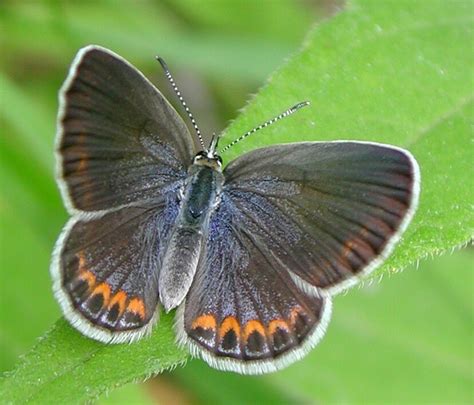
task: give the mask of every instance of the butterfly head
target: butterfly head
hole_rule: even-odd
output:
[[[211,168],[220,172],[222,171],[222,158],[217,154],[216,150],[219,140],[219,136],[214,133],[212,139],[208,149],[201,151],[194,156],[193,164],[197,165],[206,166]]]
[[[222,158],[218,155],[214,153],[214,154],[209,153],[209,151],[201,151],[195,155],[193,162],[194,165],[206,166],[211,168],[220,172],[222,171]]]

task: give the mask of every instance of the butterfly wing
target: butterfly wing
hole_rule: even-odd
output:
[[[51,267],[55,293],[68,320],[85,335],[105,342],[123,342],[137,339],[150,330],[155,317],[158,297],[158,271],[162,253],[177,212],[176,192],[186,177],[186,172],[194,154],[194,147],[186,126],[176,112],[155,87],[134,67],[117,55],[106,49],[96,46],[87,46],[78,53],[60,93],[57,142],[58,180],[66,205],[73,217],[67,224],[56,245]]]
[[[319,142],[279,145],[250,152],[230,163],[225,169],[226,191],[233,203],[239,219],[284,266],[301,285],[311,289],[336,293],[356,283],[360,277],[367,274],[385,259],[411,219],[417,204],[419,191],[419,168],[414,158],[406,151],[392,146],[360,142],[341,141],[337,142]]]
[[[206,252],[199,264],[193,283],[184,303],[178,309],[176,324],[178,341],[189,348],[192,354],[201,357],[213,367],[248,374],[258,374],[277,370],[304,356],[323,337],[332,307],[330,297],[323,297],[302,291],[259,241],[251,233],[232,219],[233,205],[223,196],[220,207],[211,220]]]
[[[170,185],[183,178],[195,152],[191,137],[182,119],[156,88],[135,68],[119,56],[108,50],[97,46],[89,46],[80,50],[73,63],[68,77],[61,90],[57,141],[58,181],[69,212],[105,210],[155,198],[167,190]]]
[[[275,146],[250,152],[230,163],[224,171],[226,181],[220,204],[211,219],[206,253],[200,263],[192,287],[178,314],[177,329],[180,341],[214,367],[252,374],[277,370],[302,357],[323,335],[330,316],[331,295],[357,282],[360,276],[373,270],[389,252],[412,216],[416,206],[419,188],[418,165],[408,152],[389,146],[357,142],[332,142],[328,143],[301,143]]]
[[[178,210],[177,203],[170,203],[164,200],[160,203],[123,208],[105,214],[73,217],[68,223],[58,241],[53,256],[51,271],[54,283],[53,288],[65,316],[76,328],[89,337],[106,342],[124,342],[138,339],[150,330],[157,316],[158,292],[158,269],[164,247]]]

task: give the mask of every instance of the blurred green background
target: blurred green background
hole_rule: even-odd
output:
[[[58,90],[66,75],[69,64],[80,47],[92,43],[108,47],[132,62],[159,86],[171,101],[175,100],[154,57],[157,53],[166,59],[204,133],[219,132],[235,117],[251,94],[256,92],[270,74],[298,49],[312,25],[337,13],[343,2],[334,0],[200,1],[196,0],[71,2],[69,1],[19,1],[0,2],[0,222],[0,371],[13,370],[19,359],[61,314],[52,296],[48,271],[50,254],[56,237],[67,218],[53,176],[53,149]],[[304,360],[279,373],[258,377],[246,377],[214,371],[201,361],[190,361],[186,366],[163,374],[144,383],[126,385],[100,399],[100,403],[264,403],[363,402],[473,402],[473,283],[472,250],[466,249],[452,255],[422,262],[418,269],[411,268],[335,299],[333,320],[324,341]]]

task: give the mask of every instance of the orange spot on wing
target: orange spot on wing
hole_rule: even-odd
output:
[[[386,239],[390,237],[393,233],[393,231],[388,224],[381,219],[373,217],[368,220],[365,224],[365,228],[366,228],[375,233],[384,239]]]
[[[288,333],[289,329],[288,325],[286,321],[282,319],[276,319],[271,321],[270,322],[268,325],[268,329],[269,333],[273,335],[276,331],[277,329],[281,329],[287,331]]]
[[[87,152],[84,149],[83,145],[86,144],[87,136],[87,135],[83,133],[79,135],[77,143],[79,145],[79,149],[78,153],[79,157],[79,161],[76,170],[79,171],[84,171],[87,167],[87,160],[89,156]]]
[[[118,304],[119,308],[119,315],[121,315],[125,310],[127,295],[123,290],[120,290],[113,296],[109,304],[109,309],[110,309],[116,304]]]
[[[92,292],[92,295],[102,294],[104,303],[103,305],[106,306],[108,303],[110,298],[110,294],[111,292],[110,287],[107,283],[103,282],[104,283],[100,283],[97,287],[96,286]]]
[[[289,320],[292,326],[294,326],[299,316],[304,313],[303,309],[299,306],[296,306],[292,308],[290,315]]]
[[[96,278],[92,272],[85,270],[86,271],[81,271],[78,276],[79,279],[86,281],[89,286],[90,290],[94,286],[96,282]]]
[[[84,171],[87,167],[87,159],[85,157],[81,157],[79,161],[78,168],[77,166],[77,171]]]
[[[127,310],[128,311],[137,314],[143,319],[145,318],[145,307],[143,302],[140,298],[134,297],[136,298],[131,299],[128,305]]]
[[[369,233],[368,229],[364,228],[363,227],[360,233],[360,237],[361,236],[364,241],[366,238],[369,234]]]
[[[258,320],[251,320],[246,323],[243,334],[244,339],[247,340],[250,335],[254,332],[256,331],[257,332],[264,337],[265,337],[265,330],[263,324]]]
[[[366,241],[366,237],[368,232],[364,227],[361,232],[355,237],[345,242],[342,251],[342,255],[346,260],[352,252],[353,253],[361,257],[364,261],[368,261],[375,253],[374,248]],[[348,264],[349,268],[351,266]]]
[[[78,270],[78,279],[86,281],[89,286],[90,290],[96,283],[96,278],[94,274],[90,271],[88,269],[85,256],[82,252],[77,255],[79,261]]]
[[[350,240],[346,242],[343,248],[342,255],[345,259],[352,251],[352,250],[354,243],[354,242]]]
[[[76,255],[78,257],[79,263],[79,271],[87,271],[87,267],[86,262],[85,255],[81,253],[80,253]]]
[[[204,329],[210,329],[215,330],[216,328],[216,321],[213,315],[208,314],[206,315],[202,315],[195,319],[192,324],[191,328],[194,329],[200,327]]]
[[[240,325],[236,318],[232,316],[227,316],[223,321],[220,326],[219,331],[219,337],[222,338],[225,336],[228,331],[232,329],[237,337],[241,336],[240,335]]]

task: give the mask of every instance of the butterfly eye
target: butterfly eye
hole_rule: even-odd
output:
[[[203,151],[199,152],[195,155],[195,156],[193,160],[193,163],[195,163],[205,158],[207,158],[207,156],[205,152]]]

